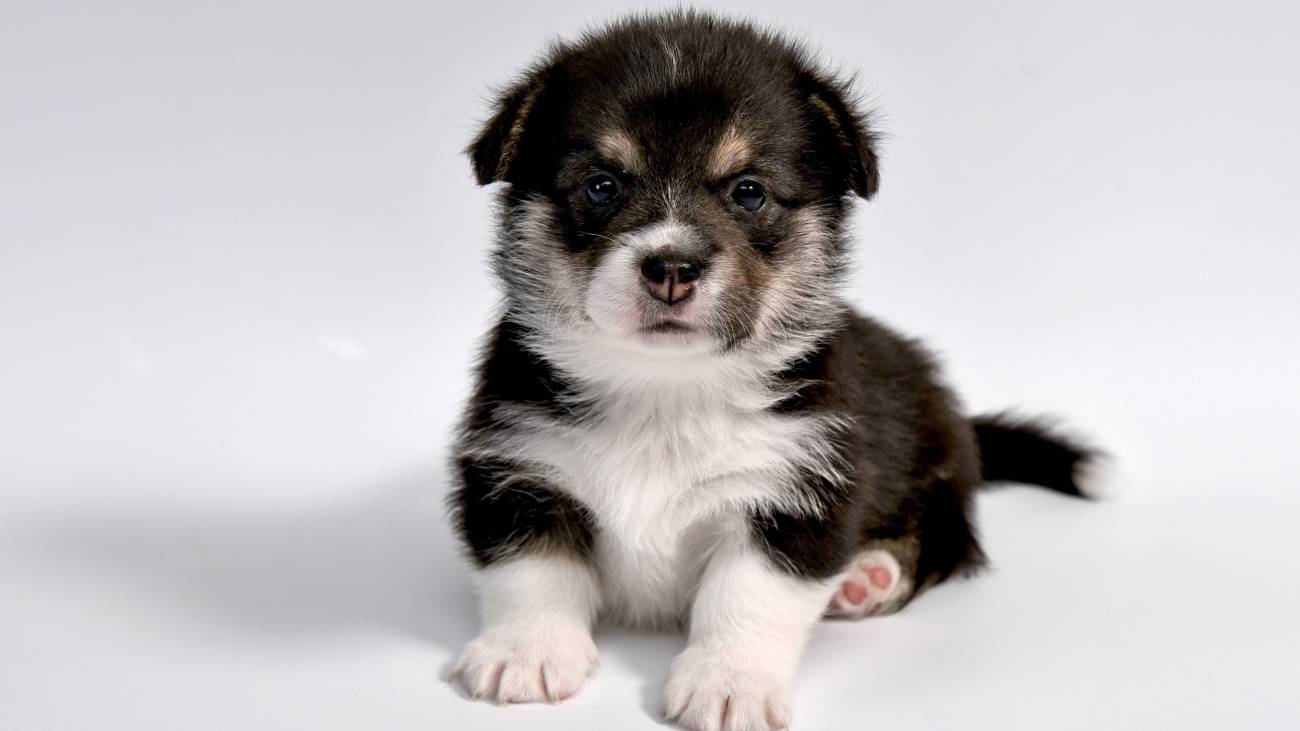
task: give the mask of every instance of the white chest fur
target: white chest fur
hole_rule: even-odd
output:
[[[828,470],[824,447],[831,422],[823,418],[787,415],[741,406],[726,393],[700,394],[668,391],[607,399],[597,403],[580,421],[519,412],[518,426],[508,440],[512,457],[545,469],[555,486],[571,495],[589,510],[596,525],[596,558],[604,607],[613,618],[636,624],[668,624],[685,616],[702,566],[717,538],[729,531],[748,530],[748,517],[753,510],[780,506],[788,510],[809,510],[789,484],[796,472],[805,469]]]

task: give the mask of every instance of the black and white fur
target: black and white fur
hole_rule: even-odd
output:
[[[458,483],[449,503],[481,587],[483,629],[456,664],[455,674],[474,697],[503,702],[555,701],[576,693],[597,660],[590,630],[598,618],[644,626],[685,626],[690,642],[673,665],[665,696],[668,717],[693,729],[777,729],[789,726],[789,689],[808,632],[824,616],[855,618],[899,609],[923,589],[984,564],[972,521],[972,494],[981,483],[997,480],[1032,482],[1077,495],[1098,454],[1012,418],[967,418],[921,346],[846,308],[838,293],[848,249],[841,227],[852,197],[872,197],[878,185],[876,137],[840,82],[822,72],[797,44],[747,24],[691,12],[628,19],[554,48],[505,92],[469,152],[480,184],[502,182],[494,267],[506,295],[501,319],[487,340],[477,384],[454,447]]]

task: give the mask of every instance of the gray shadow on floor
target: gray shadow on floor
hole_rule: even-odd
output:
[[[597,632],[596,640],[605,662],[615,663],[628,667],[633,675],[642,679],[637,700],[647,717],[665,727],[671,726],[664,718],[663,692],[668,678],[673,658],[685,647],[686,639],[684,631],[631,629],[619,627],[602,626]]]
[[[454,653],[472,637],[477,625],[473,592],[466,563],[458,555],[442,503],[447,484],[436,469],[426,469],[404,477],[358,489],[355,501],[328,503],[310,509],[219,512],[177,503],[87,508],[85,513],[64,515],[38,528],[31,546],[57,570],[67,570],[89,582],[105,582],[140,594],[141,599],[200,624],[227,623],[262,640],[296,640],[367,632],[394,633],[433,643]]]

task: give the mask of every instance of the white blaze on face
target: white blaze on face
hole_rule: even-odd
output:
[[[716,296],[711,290],[708,273],[701,279],[694,296],[670,310],[653,299],[645,288],[640,271],[642,260],[658,252],[671,251],[688,251],[694,246],[695,232],[689,227],[670,218],[647,226],[618,238],[618,242],[605,254],[592,275],[584,303],[584,311],[600,329],[608,334],[640,340],[655,340],[645,329],[667,321],[703,330],[707,327],[706,317]],[[693,336],[673,335],[672,339],[682,343],[709,338],[706,331]]]

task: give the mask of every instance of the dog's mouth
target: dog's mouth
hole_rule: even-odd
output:
[[[640,328],[641,332],[651,334],[687,334],[696,332],[696,328],[686,323],[676,320],[660,320]]]
[[[709,352],[713,349],[713,339],[705,327],[675,318],[662,318],[647,322],[636,330],[634,340],[646,353],[660,353],[691,354]]]

